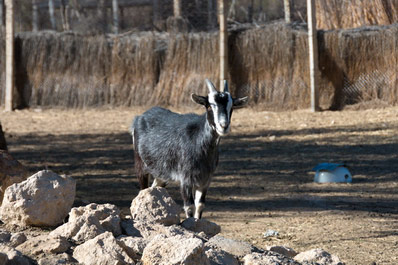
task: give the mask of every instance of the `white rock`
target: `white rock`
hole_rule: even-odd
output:
[[[73,253],[73,257],[80,263],[86,265],[114,265],[131,264],[135,264],[133,259],[129,257],[127,253],[124,250],[118,243],[111,232],[105,232],[94,238],[89,240],[83,244],[76,247]]]
[[[197,233],[204,232],[208,238],[212,237],[217,234],[221,232],[221,227],[215,223],[207,220],[205,219],[197,219],[192,217],[186,219],[182,222],[181,226],[189,230]]]
[[[44,257],[39,259],[38,261],[38,265],[78,265],[78,262],[73,259],[70,255],[66,253],[61,253],[63,254],[53,255],[47,255]]]
[[[130,257],[139,258],[137,257],[142,256],[142,254],[145,248],[149,242],[149,240],[141,237],[123,236],[123,235],[117,238],[119,244],[127,253]]]
[[[140,191],[136,198],[133,200],[130,208],[132,217],[134,220],[147,223],[154,222],[166,225],[179,224],[180,222],[180,218],[179,216],[182,208],[177,205],[164,188],[158,187],[150,188]]]
[[[206,249],[205,253],[208,258],[210,262],[210,265],[222,265],[226,264],[231,265],[238,265],[240,264],[237,258],[231,254],[228,253],[220,249],[208,248],[204,248]]]
[[[63,221],[68,214],[73,204],[75,196],[76,182],[73,178],[66,176],[60,176],[53,172],[49,171],[41,171],[33,175],[23,182],[14,184],[8,187],[5,192],[2,206],[0,208],[0,219],[5,223],[24,227],[27,226],[55,226],[63,222]]]
[[[276,264],[285,265],[300,265],[300,264],[292,259],[291,259],[280,254],[275,252],[265,251],[267,252],[261,253],[253,253],[246,255],[243,259],[244,262],[243,265],[272,265]]]
[[[178,225],[165,226],[165,225],[154,223],[134,222],[134,227],[139,231],[141,236],[149,240],[158,235],[163,235],[167,237],[170,237],[178,235],[191,238],[196,238],[199,236],[196,236],[194,232],[188,230]]]
[[[154,264],[161,265],[193,264],[210,265],[210,262],[205,253],[203,243],[200,239],[196,238],[189,238],[179,235],[171,237],[167,237],[163,235],[155,236],[144,250],[141,261],[145,265],[150,265]]]
[[[267,250],[278,253],[287,257],[291,258],[295,257],[298,253],[291,248],[284,246],[270,246],[265,249]]]
[[[27,239],[26,235],[25,234],[21,232],[16,232],[18,233],[13,233],[11,236],[9,245],[14,248],[20,245],[26,241]]]
[[[217,235],[213,237],[209,239],[209,240],[206,244],[207,247],[214,248],[219,248],[233,255],[238,257],[242,257],[246,255],[251,253],[253,251],[253,247],[249,243],[241,241],[231,239],[218,235]]]
[[[107,231],[112,232],[114,236],[118,236],[121,234],[120,219],[120,210],[115,205],[109,204],[97,204],[93,203],[83,207],[76,207],[71,210],[68,222],[52,231],[50,235],[58,235],[75,240],[77,242],[84,242],[97,236]]]
[[[29,265],[31,264],[27,258],[22,255],[22,253],[15,249],[11,247],[1,244],[0,245],[0,261],[4,261],[5,259],[5,263],[0,263],[1,264],[10,264],[25,265]],[[7,258],[5,258],[4,254],[5,254]]]
[[[312,249],[307,251],[299,253],[299,254],[294,257],[295,260],[302,263],[308,262],[306,263],[316,263],[320,265],[338,265],[343,264],[338,257],[332,255],[325,251],[321,249]]]
[[[59,236],[40,235],[38,236],[30,238],[23,243],[16,247],[16,249],[27,255],[38,255],[44,253],[48,254],[51,253],[55,254],[60,253],[66,252],[71,246],[67,239]]]

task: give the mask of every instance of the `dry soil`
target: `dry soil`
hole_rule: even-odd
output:
[[[221,140],[220,163],[208,193],[204,217],[221,225],[223,236],[244,240],[262,248],[271,245],[286,245],[300,252],[314,248],[322,248],[339,257],[347,264],[398,264],[398,106],[375,109],[312,113],[306,110],[283,112],[273,112],[244,109],[233,112],[232,133]],[[78,181],[76,206],[92,202],[117,204],[126,215],[131,202],[139,190],[133,167],[133,153],[128,128],[133,117],[143,112],[142,108],[104,109],[84,110],[36,109],[0,113],[0,121],[5,131],[10,153],[32,172],[47,168],[61,174],[71,175]],[[353,175],[353,184],[313,184],[314,173],[310,170],[320,162],[346,163]],[[168,189],[171,195],[181,204],[177,185],[171,185]],[[264,237],[264,233],[270,229],[277,231],[279,236]]]

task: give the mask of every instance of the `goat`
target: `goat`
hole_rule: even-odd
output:
[[[135,167],[141,189],[148,188],[150,174],[154,179],[152,187],[160,186],[165,187],[168,182],[173,181],[179,182],[186,216],[200,219],[204,208],[205,198],[212,176],[218,164],[218,148],[221,136],[226,135],[230,129],[231,116],[233,109],[243,107],[248,101],[248,97],[238,98],[232,98],[228,90],[228,84],[224,80],[224,92],[218,92],[212,83],[206,79],[209,94],[205,97],[191,94],[191,98],[195,103],[203,105],[207,111],[202,115],[192,114],[178,114],[164,108],[154,107],[135,118],[130,129],[133,139]]]

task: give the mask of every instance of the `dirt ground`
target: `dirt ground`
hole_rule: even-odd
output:
[[[221,225],[223,235],[232,238],[245,240],[261,248],[271,245],[286,245],[299,252],[315,248],[322,248],[339,257],[347,264],[398,264],[398,106],[375,109],[312,113],[306,110],[287,112],[272,112],[244,109],[233,112],[232,133],[221,140],[220,163],[208,194],[204,217]],[[145,110],[141,108],[130,109],[65,110],[53,109],[49,110],[33,109],[0,114],[0,121],[5,131],[10,153],[32,172],[47,168],[59,173],[71,175],[78,181],[76,206],[91,202],[116,204],[127,214],[131,201],[139,191],[133,168],[133,153],[128,128],[133,117]],[[320,162],[342,162],[348,165],[353,175],[353,184],[313,184],[314,173],[310,170]],[[167,189],[180,205],[181,203],[177,185],[172,185]],[[269,229],[278,231],[280,236],[266,238],[262,235]]]

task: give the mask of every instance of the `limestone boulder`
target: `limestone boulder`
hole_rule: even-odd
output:
[[[180,217],[181,207],[179,207],[164,188],[158,187],[153,187],[155,188],[150,188],[140,191],[136,198],[132,202],[130,209],[132,218],[137,221],[148,223],[154,222],[166,225],[179,224],[180,222]]]
[[[28,258],[24,256],[21,252],[13,248],[6,245],[0,244],[0,264],[11,264],[26,265],[30,265],[32,264]]]
[[[71,245],[65,237],[57,236],[39,235],[41,236],[32,237],[27,240],[23,243],[16,247],[16,249],[25,254],[30,256],[34,256],[42,254],[58,254],[66,252],[71,246]]]
[[[158,235],[151,240],[144,250],[141,261],[145,265],[150,265],[154,264],[161,265],[194,264],[210,265],[210,262],[208,258],[205,253],[204,246],[203,242],[197,238],[189,238],[179,235],[168,237],[164,235]]]
[[[27,238],[25,234],[22,232],[11,233],[11,232],[4,230],[0,230],[0,244],[1,244],[7,245],[14,248],[21,244],[25,242]]]
[[[130,257],[137,258],[141,256],[142,256],[144,250],[147,245],[150,241],[147,239],[140,237],[138,237],[126,236],[123,235],[117,238],[119,244],[126,252]]]
[[[0,150],[0,206],[3,200],[5,189],[15,183],[19,183],[27,179],[29,174],[26,168],[9,154],[8,151]]]
[[[128,255],[120,245],[111,232],[104,232],[96,237],[87,241],[83,244],[76,247],[73,253],[73,257],[81,264],[86,265],[112,265],[135,264],[134,260],[130,257]]]
[[[246,242],[231,239],[218,235],[217,235],[213,237],[209,239],[209,240],[206,244],[207,247],[212,248],[218,248],[223,250],[233,255],[238,257],[242,257],[248,254],[250,254],[255,250],[253,246]]]
[[[72,239],[77,242],[84,242],[93,238],[107,231],[111,232],[114,236],[118,236],[121,234],[120,217],[120,210],[115,205],[109,204],[98,204],[92,203],[86,206],[71,208],[68,222],[60,226],[50,233],[50,235],[57,235]]]
[[[272,265],[276,264],[285,265],[299,265],[301,264],[292,259],[275,252],[267,251],[263,253],[253,253],[246,255],[243,259],[244,263],[242,264],[247,265]]]
[[[74,202],[76,186],[76,182],[73,178],[66,176],[61,176],[51,171],[44,170],[33,175],[23,182],[14,184],[8,187],[5,192],[2,206],[0,208],[0,219],[7,224],[11,224],[23,227],[30,226],[55,226],[60,224],[67,216]]]
[[[137,230],[139,234],[139,236],[147,239],[150,240],[154,237],[158,235],[165,235],[166,237],[170,237],[178,235],[191,238],[198,237],[195,233],[184,228],[178,225],[174,225],[166,226],[161,224],[155,223],[138,222],[134,221],[132,224],[135,230]]]
[[[312,249],[307,251],[299,253],[299,254],[294,257],[295,260],[301,263],[306,263],[324,265],[340,265],[344,264],[338,257],[330,254],[322,249]]]
[[[197,219],[192,217],[184,220],[181,224],[181,226],[191,231],[198,233],[203,232],[208,238],[212,237],[221,232],[221,227],[215,223],[207,220],[205,219]]]
[[[39,265],[79,265],[79,263],[70,255],[66,253],[61,253],[63,254],[49,255],[44,256],[46,257],[39,258],[37,262],[38,264]]]
[[[27,239],[26,235],[22,232],[15,232],[17,233],[12,233],[11,238],[10,236],[10,241],[8,245],[15,248],[16,247],[20,245],[26,241]]]
[[[240,264],[237,258],[231,254],[220,249],[210,248],[207,247],[205,251],[205,253],[208,258],[210,262],[210,265],[222,265],[226,264],[231,265],[238,265]]]
[[[287,257],[291,258],[295,257],[298,253],[294,250],[293,249],[286,246],[279,246],[275,245],[277,246],[270,246],[265,249],[267,250],[278,253]]]

